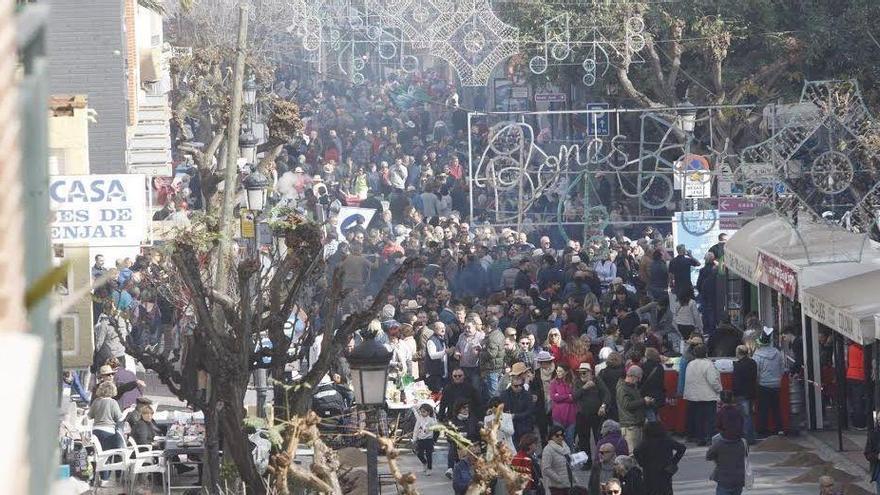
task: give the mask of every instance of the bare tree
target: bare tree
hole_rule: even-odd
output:
[[[127,352],[156,374],[174,395],[205,414],[206,430],[206,487],[219,487],[219,436],[223,436],[224,456],[233,461],[250,493],[263,493],[267,484],[254,464],[243,422],[246,415],[244,400],[252,370],[259,366],[265,367],[277,382],[283,381],[285,364],[301,360],[320,331],[324,338],[320,355],[296,387],[276,391],[275,415],[281,422],[303,416],[308,412],[312,391],[358,329],[364,328],[379,310],[386,294],[399,285],[419,260],[407,260],[388,278],[371,306],[356,312],[339,322],[339,307],[347,293],[342,289],[343,271],[337,268],[325,290],[320,289],[325,267],[319,226],[301,220],[285,234],[284,242],[274,252],[268,268],[257,259],[239,254],[234,282],[226,293],[217,292],[209,274],[218,230],[208,216],[194,219],[192,227],[178,233],[165,252],[168,261],[150,266],[144,282],[172,299],[181,314],[193,314],[192,336],[184,338],[181,352],[161,352],[126,342]],[[295,308],[305,306],[313,298],[322,298],[323,327],[311,326],[302,337],[298,351],[291,352],[292,339],[285,334],[284,324]],[[291,466],[284,458],[275,456],[273,473],[287,473]],[[211,317],[215,309],[224,312],[223,323]],[[272,342],[271,350],[261,346],[263,337]],[[285,428],[281,435],[288,438],[295,432]],[[271,357],[271,363],[264,364],[264,357]],[[116,322],[127,315],[117,314]]]

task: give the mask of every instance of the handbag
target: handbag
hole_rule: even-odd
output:
[[[744,486],[747,490],[753,488],[754,484],[754,473],[750,462],[748,445],[745,439],[741,439],[745,449],[746,454],[744,461]]]

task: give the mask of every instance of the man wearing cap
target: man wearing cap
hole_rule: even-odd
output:
[[[775,431],[782,433],[782,420],[780,411],[779,398],[782,377],[785,365],[783,355],[772,343],[773,328],[765,326],[758,340],[758,348],[754,353],[753,358],[757,366],[758,385],[757,396],[758,421],[756,427],[757,435],[766,436],[771,432],[768,421],[768,415],[772,413]]]
[[[653,404],[654,400],[650,397],[642,397],[638,386],[644,373],[640,367],[634,365],[627,370],[624,380],[619,381],[617,385],[616,394],[621,431],[629,446],[636,446],[640,443],[646,415],[646,408]]]
[[[532,395],[534,393],[525,390],[524,375],[528,368],[522,363],[514,363],[510,372],[510,387],[502,392],[500,397],[504,405],[505,412],[509,412],[513,416],[514,430],[514,444],[518,444],[519,440],[525,433],[533,432],[535,424],[534,405],[538,399]]]
[[[573,388],[573,397],[577,407],[576,431],[578,438],[578,451],[591,452],[590,434],[598,442],[602,420],[598,413],[602,403],[601,392],[594,379],[591,364],[584,362],[579,365]]]

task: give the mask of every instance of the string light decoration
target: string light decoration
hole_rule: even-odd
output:
[[[599,24],[594,16],[586,17],[591,23],[578,31],[583,34],[575,38],[571,28],[571,13],[563,13],[543,23],[543,36],[538,45],[538,53],[530,58],[528,65],[533,74],[544,74],[550,66],[574,63],[579,63],[583,70],[582,83],[587,86],[593,86],[599,78],[604,77],[615,60],[627,60],[634,64],[645,61],[638,54],[646,45],[644,20],[640,14],[633,14],[627,18],[622,26],[604,26]],[[579,60],[574,60],[576,46],[585,46],[584,57]],[[621,40],[615,39],[617,34],[623,35]]]
[[[743,150],[737,175],[747,194],[762,200],[793,225],[797,226],[798,215],[806,213],[814,220],[841,226],[852,231],[866,233],[876,226],[880,204],[880,183],[877,179],[880,162],[879,148],[871,143],[871,136],[879,136],[880,126],[873,118],[863,101],[857,81],[811,81],[805,83],[799,103],[781,108],[775,107],[771,113],[773,133],[768,139]],[[779,121],[783,125],[775,129]]]

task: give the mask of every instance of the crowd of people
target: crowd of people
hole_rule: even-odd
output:
[[[575,485],[570,459],[573,452],[588,452],[589,460],[578,468],[589,471],[591,494],[627,495],[672,494],[672,481],[687,447],[664,429],[660,414],[670,398],[687,400],[687,442],[709,448],[705,457],[716,463],[717,494],[739,494],[746,484],[745,462],[749,446],[759,438],[783,431],[779,405],[781,378],[790,366],[775,344],[786,340],[751,319],[744,330],[733,327],[722,314],[720,283],[726,236],[722,234],[704,259],[695,259],[684,245],[671,247],[663,226],[620,224],[582,242],[583,230],[532,227],[522,231],[471,220],[467,172],[467,113],[457,105],[457,96],[439,74],[427,73],[354,87],[331,81],[284,83],[282,89],[300,100],[305,139],[285,147],[273,169],[273,201],[324,225],[326,274],[342,267],[347,293],[343,313],[366,308],[391,272],[407,257],[421,257],[426,262],[389,295],[375,321],[356,338],[378,338],[392,353],[390,378],[422,380],[440,401],[437,410],[418,408],[412,441],[428,475],[432,471],[435,436],[430,427],[438,421],[453,426],[478,447],[460,448],[450,441],[445,473],[462,494],[473,476],[473,458],[480,453],[480,428],[500,419],[499,439],[514,454],[513,467],[529,478],[528,493],[568,494]],[[144,286],[151,259],[119,260],[104,291],[117,308],[133,314],[125,333],[140,345],[178,347],[194,323],[193,316],[176,310],[158,287]],[[96,367],[112,358],[125,364],[124,346],[96,302]],[[197,183],[183,168],[173,183],[161,185],[170,199],[162,218],[180,216],[173,197],[191,203]],[[298,333],[329,320],[317,304],[295,316]],[[709,357],[735,358],[733,389],[723,390],[718,370]],[[341,225],[337,214],[344,205],[372,209],[375,215]],[[475,150],[490,140],[490,128],[477,124],[470,135]],[[327,377],[342,387],[350,380],[342,358]],[[679,371],[679,385],[672,398],[664,382],[668,368]],[[101,256],[95,258],[93,278],[106,272]],[[474,211],[479,220],[490,204],[478,199]],[[759,411],[756,425],[751,422],[753,408]],[[105,408],[115,422],[117,410]],[[427,95],[428,103],[411,95]]]
[[[291,93],[301,98],[306,140],[285,150],[277,163],[276,200],[325,225],[327,272],[343,267],[346,288],[351,289],[343,312],[363,308],[402,259],[419,255],[426,262],[389,295],[375,321],[357,337],[378,338],[393,352],[390,376],[422,380],[439,399],[437,411],[419,407],[413,440],[427,475],[432,471],[435,436],[428,427],[435,422],[450,424],[479,446],[479,426],[492,424],[500,407],[499,439],[515,455],[513,466],[530,478],[530,492],[568,493],[573,487],[571,453],[589,452],[590,494],[672,494],[672,478],[687,447],[664,429],[659,413],[666,404],[665,370],[675,362],[681,378],[676,395],[688,401],[687,440],[708,448],[707,459],[715,461],[718,493],[739,493],[746,484],[745,461],[749,444],[783,429],[778,407],[781,376],[788,368],[775,344],[778,333],[752,324],[743,332],[723,319],[718,277],[727,236],[722,235],[703,260],[696,260],[684,246],[671,247],[660,226],[620,226],[583,242],[556,227],[515,229],[495,227],[479,219],[486,204],[475,204],[475,218],[470,218],[466,122],[447,84],[430,72],[424,77],[373,83],[353,88],[332,83],[291,85]],[[463,493],[472,475],[474,448],[460,449],[450,441],[446,470],[457,493]],[[723,391],[719,374],[709,356],[736,357],[733,391]],[[339,225],[338,213],[344,205],[375,209],[374,217]],[[443,104],[430,105],[398,98],[414,86]],[[474,150],[491,138],[488,126],[473,126]],[[333,373],[334,379],[344,385],[345,373]],[[758,424],[752,425],[751,410],[758,409]]]

